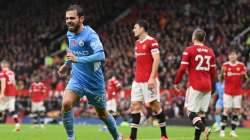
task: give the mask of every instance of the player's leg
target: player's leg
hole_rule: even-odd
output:
[[[187,114],[192,123],[195,128],[195,133],[194,140],[200,140],[201,133],[205,130],[205,126],[201,118],[198,113],[199,113],[202,107],[203,103],[201,101],[201,95],[205,93],[200,93],[200,92],[195,90],[191,87],[190,86],[187,90],[185,102],[185,106],[187,110]]]
[[[114,118],[111,114],[107,112],[105,108],[103,108],[95,107],[96,111],[96,112],[98,116],[106,125],[114,140],[119,140],[121,138],[119,133],[118,130],[115,119]]]
[[[131,95],[131,99],[130,112],[131,120],[130,125],[131,129],[130,134],[130,140],[136,140],[137,138],[137,130],[138,130],[141,118],[141,115],[142,103],[144,99],[143,96],[141,84],[134,81],[132,84]]]
[[[221,128],[221,116],[223,105],[223,100],[222,99],[218,99],[216,102],[216,104],[215,109],[216,107],[215,114],[215,122],[213,126],[213,127],[215,131],[219,131]]]
[[[155,87],[153,90],[149,90],[147,85],[147,83],[143,89],[144,97],[145,102],[149,103],[149,105],[153,112],[155,118],[157,119],[160,126],[161,134],[161,138],[162,140],[166,140],[168,137],[167,138],[166,127],[166,122],[164,110],[162,110],[161,106],[159,100],[160,102],[160,92],[159,94],[160,88],[160,84],[159,80],[156,80]]]
[[[15,103],[15,97],[8,97],[8,108],[7,106],[9,113],[10,111],[10,114],[12,117],[15,123],[15,128],[12,130],[16,132],[19,131],[20,131],[21,127],[20,128],[20,123],[18,117],[18,113],[16,112]]]
[[[161,107],[160,102],[159,102],[156,100],[153,101],[149,103],[151,109],[152,109],[154,116],[158,121],[160,127],[161,133],[161,137],[163,137],[167,138],[166,127],[166,121],[164,112]]]
[[[238,126],[240,122],[239,123],[240,114],[241,104],[242,96],[240,95],[238,96],[234,96],[233,99],[233,108],[231,120],[232,130],[230,134],[231,136],[236,137],[237,137],[236,131],[236,127]]]
[[[108,113],[108,111],[106,109],[106,99],[105,92],[101,91],[97,91],[94,93],[86,92],[85,94],[89,102],[89,104],[91,104],[95,107],[97,115],[106,125],[114,140],[120,140],[121,138],[120,134],[119,134],[115,119],[114,119],[112,115]]]
[[[74,113],[72,109],[72,108],[76,101],[78,101],[80,98],[76,93],[70,90],[65,90],[64,95],[63,93],[62,105],[61,114],[62,112],[63,120],[64,128],[65,128],[68,138],[68,140],[72,140],[76,139],[74,137],[74,129],[73,125],[74,117]]]
[[[233,100],[232,96],[225,94],[224,94],[223,98],[224,108],[223,112],[221,116],[221,128],[220,135],[221,137],[225,137],[225,129],[227,125],[228,121],[228,114],[229,114],[231,109],[232,109],[233,104]]]

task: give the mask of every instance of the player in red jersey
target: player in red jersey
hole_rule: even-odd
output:
[[[235,50],[231,50],[228,55],[229,61],[224,63],[222,66],[222,71],[221,76],[223,80],[224,78],[224,86],[225,90],[223,99],[224,103],[224,110],[222,115],[220,136],[223,137],[225,136],[225,131],[224,131],[227,124],[228,114],[232,112],[231,122],[232,128],[230,135],[234,137],[238,137],[235,131],[237,126],[238,124],[239,126],[239,118],[241,106],[242,94],[242,86],[243,78],[244,78],[248,79],[246,67],[242,62],[237,61],[237,54]]]
[[[195,136],[194,140],[199,140],[202,132],[205,131],[205,139],[208,139],[209,130],[206,126],[206,120],[205,113],[207,112],[211,96],[212,86],[214,82],[216,72],[215,57],[213,50],[204,44],[206,34],[204,30],[198,28],[193,32],[192,39],[193,45],[189,47],[185,48],[182,57],[181,64],[177,73],[176,78],[174,82],[174,86],[177,90],[180,82],[184,73],[185,73],[186,69],[188,70],[188,80],[185,103],[185,108],[187,109],[187,113],[189,118],[192,122],[195,127]]]
[[[139,38],[135,44],[135,57],[136,59],[135,78],[132,85],[131,98],[131,118],[132,116],[131,128],[130,139],[135,140],[137,136],[137,129],[139,126],[141,115],[140,113],[143,103],[148,103],[150,107],[153,111],[155,116],[158,120],[160,126],[161,132],[161,140],[168,140],[166,132],[166,124],[164,112],[160,106],[159,93],[159,89],[160,85],[158,80],[157,75],[158,66],[160,62],[160,52],[158,42],[153,37],[149,36],[147,32],[149,25],[147,21],[143,20],[139,20],[134,26],[133,30],[135,37]]]
[[[46,90],[46,85],[45,87],[44,83],[40,82],[40,80],[39,76],[34,76],[33,79],[33,81],[30,86],[31,104],[31,109],[33,121],[34,124],[38,124],[41,128],[44,128],[44,122],[45,112],[44,101],[44,97]]]
[[[115,119],[116,120],[118,116],[117,109],[117,105],[118,95],[122,87],[121,88],[121,84],[115,76],[112,76],[107,82],[106,89],[107,103],[107,107],[106,107],[108,112],[113,115],[113,116]],[[106,126],[105,124],[101,129],[103,131],[108,131],[107,127]]]
[[[114,116],[116,116],[117,110],[117,96],[119,92],[121,89],[121,84],[114,75],[112,78],[107,81],[107,90],[106,88],[107,92],[107,111],[108,111]]]
[[[2,70],[0,73],[1,86],[0,101],[0,112],[3,117],[3,119],[4,123],[7,116],[7,113],[10,113],[14,120],[16,125],[14,130],[12,131],[20,131],[20,124],[18,118],[18,116],[15,110],[15,103],[16,89],[16,85],[15,76],[14,72],[9,69],[9,63],[5,60],[4,59],[1,63],[1,66]]]

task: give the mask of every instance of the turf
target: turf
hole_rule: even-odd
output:
[[[12,125],[5,125],[1,124],[0,127],[0,140],[67,140],[65,132],[62,125],[47,125],[46,124],[45,129],[38,128],[34,128],[30,125],[22,125],[22,128],[20,132],[11,132],[14,126]],[[76,136],[77,140],[112,140],[112,139],[108,132],[103,132],[99,131],[100,126],[77,125],[75,128],[76,132]],[[192,140],[194,131],[192,127],[171,126],[167,128],[170,140]],[[247,129],[241,128],[237,130],[239,137],[237,138],[233,138],[229,136],[228,137],[229,131],[229,129],[227,129],[225,138],[220,138],[218,133],[212,133],[210,136],[210,140],[250,140],[250,129]],[[160,133],[158,128],[150,127],[142,127],[139,129],[138,136],[138,140],[159,140],[159,133]],[[129,127],[119,127],[119,129],[125,137],[129,135]]]

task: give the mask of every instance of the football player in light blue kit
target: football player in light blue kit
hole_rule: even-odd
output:
[[[71,67],[71,76],[69,81],[66,87],[64,95],[63,94],[62,108],[63,124],[68,136],[68,140],[75,140],[73,124],[73,118],[74,114],[72,110],[73,105],[84,95],[88,98],[89,103],[95,107],[98,117],[106,124],[114,140],[120,140],[121,136],[119,135],[116,123],[113,117],[106,110],[106,104],[105,87],[103,70],[102,69],[105,58],[103,47],[101,42],[97,34],[91,27],[83,25],[84,18],[83,13],[83,9],[78,5],[71,5],[66,11],[66,24],[68,28],[67,36],[69,43],[69,51],[67,54],[67,60],[64,65],[61,66],[58,71],[59,76],[66,76],[67,71]]]
[[[220,79],[216,84],[215,87],[217,97],[218,96],[215,106],[216,109],[215,114],[215,125],[214,123],[213,128],[216,130],[214,131],[219,131],[221,126],[220,124],[221,122],[221,113],[223,109],[223,101],[224,89],[224,85]]]

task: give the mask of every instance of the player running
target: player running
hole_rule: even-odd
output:
[[[139,125],[141,117],[141,110],[143,103],[148,103],[150,108],[154,111],[154,115],[158,120],[160,126],[161,134],[161,140],[168,140],[166,132],[166,124],[164,112],[160,104],[159,100],[160,96],[159,95],[160,83],[157,77],[158,66],[160,62],[160,54],[159,45],[157,41],[153,37],[149,36],[147,32],[149,28],[148,22],[144,20],[139,20],[134,26],[133,30],[135,37],[139,38],[135,44],[135,57],[136,59],[135,78],[132,84],[131,99],[131,108],[130,106],[132,120],[131,123],[131,127],[130,140],[137,140],[137,129]]]
[[[239,119],[241,106],[242,98],[242,88],[243,78],[248,79],[246,67],[242,62],[237,61],[237,54],[235,50],[231,50],[228,55],[229,61],[224,63],[222,66],[222,71],[221,76],[223,80],[224,78],[224,83],[225,93],[223,98],[224,104],[224,110],[222,115],[221,126],[220,136],[225,138],[225,131],[224,131],[227,124],[228,117],[229,113],[232,113],[231,120],[232,131],[231,131],[230,135],[233,137],[237,137],[236,131],[235,131],[237,126],[239,125]]]
[[[185,103],[185,107],[187,111],[188,116],[195,128],[195,136],[194,140],[200,140],[200,136],[203,131],[205,131],[205,139],[208,140],[209,130],[206,126],[206,118],[205,113],[207,112],[211,96],[212,86],[214,82],[216,72],[215,57],[213,50],[204,44],[206,34],[204,30],[198,28],[193,32],[192,39],[193,45],[189,47],[185,48],[182,57],[181,64],[178,71],[176,75],[176,80],[175,78],[174,85],[175,89],[178,89],[178,85],[180,82],[184,73],[188,68],[188,80]]]
[[[2,70],[0,73],[1,86],[0,99],[0,114],[2,115],[3,121],[4,123],[8,114],[8,113],[13,117],[15,124],[15,128],[13,131],[15,132],[20,131],[20,124],[18,118],[18,116],[15,110],[15,102],[16,90],[16,86],[15,73],[11,70],[9,68],[9,63],[5,60],[4,59],[1,63],[1,66]]]
[[[44,128],[45,109],[44,103],[44,99],[46,91],[46,87],[42,81],[41,83],[39,76],[35,76],[34,78],[33,76],[33,81],[30,86],[31,104],[31,111],[32,115],[33,123],[40,126],[42,128]]]
[[[103,70],[103,62],[105,58],[103,47],[101,42],[96,32],[89,26],[83,24],[84,19],[83,10],[79,5],[71,5],[66,11],[66,24],[68,28],[67,37],[69,41],[69,51],[70,51],[67,55],[67,60],[64,65],[59,68],[58,75],[65,76],[68,68],[72,67],[70,79],[66,87],[65,92],[63,96],[62,107],[63,123],[68,136],[68,140],[75,140],[73,125],[74,118],[72,107],[76,102],[80,100],[80,97],[86,96],[90,104],[96,107],[95,108],[98,116],[107,126],[114,140],[120,140],[121,138],[117,128],[116,123],[112,115],[106,111],[106,105],[105,86]]]

